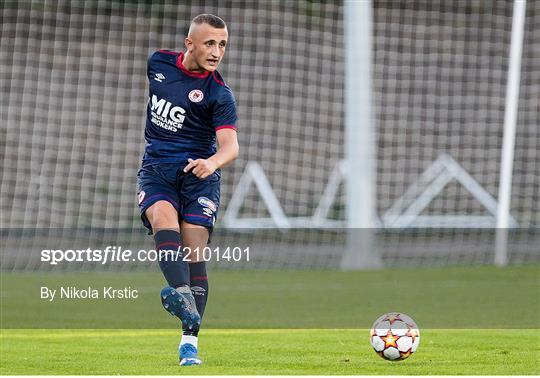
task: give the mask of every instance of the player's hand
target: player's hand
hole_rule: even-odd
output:
[[[214,172],[218,167],[216,163],[209,159],[196,159],[196,160],[189,158],[188,161],[188,165],[183,169],[186,173],[190,171],[196,176],[201,179],[205,179],[214,173]]]

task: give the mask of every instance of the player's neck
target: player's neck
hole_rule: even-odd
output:
[[[185,69],[191,72],[201,74],[206,74],[208,71],[197,65],[197,64],[192,58],[188,51],[187,50],[184,54],[183,58],[181,63]]]

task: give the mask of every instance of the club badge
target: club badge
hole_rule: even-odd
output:
[[[201,102],[203,100],[204,96],[203,92],[202,91],[198,89],[193,89],[195,90],[190,91],[188,95],[189,100],[195,103]]]

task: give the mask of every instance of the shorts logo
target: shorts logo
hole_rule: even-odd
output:
[[[217,211],[217,207],[215,203],[209,199],[205,197],[199,197],[198,199],[198,203],[204,207],[208,209],[213,212]]]
[[[190,91],[188,95],[188,97],[192,102],[197,103],[202,101],[204,97],[204,95],[202,91],[198,89],[193,89],[195,90]]]
[[[145,196],[145,192],[144,191],[140,191],[138,194],[138,203],[141,204]]]

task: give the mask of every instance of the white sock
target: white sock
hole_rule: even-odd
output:
[[[195,348],[198,348],[198,338],[197,336],[189,335],[182,335],[182,337],[180,345],[181,346],[185,344],[191,344],[195,346]]]

